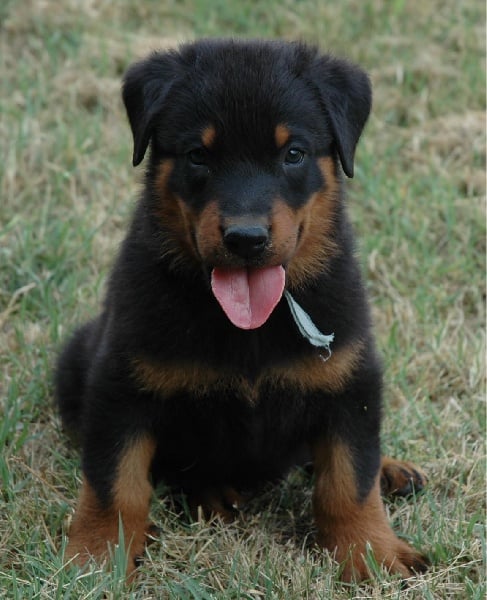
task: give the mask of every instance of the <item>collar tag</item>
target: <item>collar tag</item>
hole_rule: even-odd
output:
[[[313,322],[311,318],[305,310],[298,304],[287,290],[285,290],[284,294],[288,303],[291,313],[300,333],[307,339],[310,344],[317,347],[324,348],[326,351],[327,355],[319,354],[323,361],[327,361],[331,357],[332,353],[330,345],[334,340],[334,333],[327,335],[320,332]]]

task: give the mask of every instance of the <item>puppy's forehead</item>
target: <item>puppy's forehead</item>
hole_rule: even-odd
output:
[[[271,110],[273,114],[293,110],[292,95],[304,91],[304,83],[292,70],[293,65],[291,59],[285,60],[274,52],[258,54],[243,49],[220,56],[210,56],[195,65],[193,78],[200,81],[200,88],[207,108],[223,111],[225,115],[244,114],[249,115]]]
[[[173,98],[176,107],[183,98],[186,115],[179,114],[182,129],[200,129],[204,145],[229,142],[237,136],[239,141],[253,139],[257,142],[277,142],[279,147],[284,144],[286,135],[283,129],[276,129],[282,124],[295,125],[303,129],[316,130],[316,119],[321,117],[318,101],[301,73],[304,68],[288,45],[268,44],[209,44],[197,49],[192,61],[187,65]],[[188,111],[193,116],[188,120]]]

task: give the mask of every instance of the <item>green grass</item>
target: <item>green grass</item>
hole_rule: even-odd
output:
[[[420,0],[317,2],[310,0],[215,1],[181,0],[75,3],[66,1],[37,3],[25,0],[2,2],[0,17],[0,599],[143,598],[202,599],[224,598],[309,599],[350,598],[483,599],[485,592],[485,17],[482,3],[472,0]],[[374,89],[374,110],[357,154],[357,175],[349,184],[349,206],[359,238],[362,262],[369,286],[378,339],[386,367],[385,451],[423,465],[431,480],[426,493],[410,502],[388,504],[391,521],[406,538],[429,554],[433,568],[402,591],[400,583],[381,574],[370,586],[340,585],[334,562],[307,542],[312,529],[309,479],[299,471],[254,501],[237,524],[188,523],[178,517],[170,503],[154,502],[153,517],[162,530],[160,541],[151,546],[136,583],[126,588],[120,574],[126,557],[116,550],[111,571],[94,567],[84,575],[62,567],[65,535],[80,483],[79,458],[62,433],[52,403],[51,369],[59,346],[74,325],[97,311],[107,273],[137,196],[141,171],[131,170],[131,138],[119,96],[121,74],[131,61],[153,48],[204,35],[303,38],[358,62],[371,73]]]

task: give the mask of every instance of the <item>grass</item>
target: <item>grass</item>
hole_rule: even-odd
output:
[[[310,0],[215,1],[191,0],[92,2],[6,0],[0,10],[0,448],[0,599],[142,598],[203,599],[217,598],[314,599],[342,598],[481,599],[485,596],[485,19],[483,4],[472,0],[314,2]],[[359,62],[370,72],[374,87],[374,111],[357,153],[357,175],[349,185],[349,204],[359,237],[362,262],[369,285],[379,344],[387,366],[384,447],[388,454],[411,459],[425,467],[431,480],[426,493],[410,502],[399,501],[387,507],[394,525],[416,546],[428,551],[433,568],[404,590],[398,581],[379,574],[374,583],[362,587],[340,585],[332,559],[309,545],[311,484],[305,474],[297,472],[256,500],[234,526],[201,522],[190,524],[178,517],[170,501],[154,503],[153,516],[162,530],[160,541],[150,547],[136,584],[123,585],[124,554],[116,550],[111,571],[94,568],[83,574],[63,567],[66,521],[73,509],[80,480],[79,459],[63,435],[52,404],[51,370],[59,345],[76,323],[97,311],[106,275],[136,199],[140,174],[130,169],[131,139],[119,96],[120,77],[127,65],[148,50],[203,35],[229,35],[304,38]]]

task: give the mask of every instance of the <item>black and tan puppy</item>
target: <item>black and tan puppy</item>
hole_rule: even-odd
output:
[[[355,148],[371,108],[369,78],[358,68],[299,43],[222,40],[190,43],[175,51],[156,53],[130,68],[125,78],[123,96],[134,138],[133,165],[139,165],[150,145],[144,190],[110,278],[106,299],[100,316],[77,331],[61,355],[57,371],[57,396],[64,424],[81,438],[84,481],[69,536],[68,554],[83,562],[90,554],[100,558],[117,539],[120,514],[131,560],[144,552],[152,485],[160,479],[187,492],[190,504],[228,516],[237,493],[283,475],[304,447],[310,451],[316,476],[313,503],[319,543],[344,563],[344,579],[368,577],[364,556],[369,545],[379,565],[406,577],[425,568],[425,558],[394,535],[387,521],[380,491],[401,493],[423,484],[423,475],[406,463],[380,459],[381,371],[372,336],[365,292],[354,254],[353,238],[343,199],[341,170],[352,177]]]

